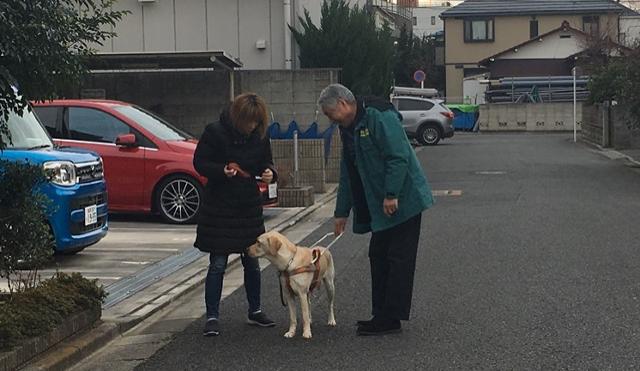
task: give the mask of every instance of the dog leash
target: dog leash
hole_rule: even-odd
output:
[[[282,283],[280,279],[281,272],[278,272],[278,280],[280,288],[280,294],[281,302],[283,306],[287,306],[284,300],[283,290]],[[327,251],[342,237],[343,233],[335,238],[330,244],[326,246],[324,251],[319,255],[317,259],[318,259]],[[321,238],[312,245],[312,247],[318,246],[320,243],[330,236],[334,236],[336,234],[333,232],[327,233]],[[287,267],[290,265],[293,260],[293,256]],[[311,264],[315,263],[314,259]],[[309,299],[310,301],[310,296]]]

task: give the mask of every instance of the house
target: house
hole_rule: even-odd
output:
[[[451,8],[448,2],[441,2],[439,5],[414,7],[412,16],[413,32],[414,36],[421,38],[427,36],[433,35],[444,30],[444,24],[440,16],[441,13]]]
[[[568,76],[572,74],[573,67],[580,64],[580,58],[590,41],[590,35],[583,31],[572,27],[568,21],[563,21],[560,26],[546,33],[504,50],[479,61],[478,65],[488,69],[488,76],[491,80],[509,77]],[[626,50],[625,46],[609,41],[609,56],[618,56]]]
[[[637,15],[637,13],[613,0],[468,0],[440,14],[444,22],[445,45],[446,94],[448,102],[460,102],[464,101],[463,84],[465,77],[488,73],[491,69],[479,62],[507,50],[512,50],[517,46],[555,30],[566,21],[571,28],[589,35],[605,36],[612,40],[619,40],[621,16]],[[528,52],[541,49],[527,47]]]

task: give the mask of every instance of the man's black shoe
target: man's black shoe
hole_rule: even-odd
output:
[[[356,323],[357,326],[369,325],[375,321],[375,317],[373,317],[369,320],[358,320]]]
[[[205,336],[218,336],[220,331],[219,327],[219,323],[217,319],[213,318],[209,319],[208,319],[204,327],[203,334]]]
[[[358,327],[357,331],[357,335],[364,336],[372,336],[389,334],[401,332],[402,331],[401,324],[400,320],[376,320],[367,325],[362,325]]]

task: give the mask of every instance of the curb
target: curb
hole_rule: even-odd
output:
[[[630,167],[640,167],[640,161],[639,161],[628,155],[618,151],[614,149],[605,148],[598,144],[586,141],[582,142],[593,147],[594,147],[600,151],[602,155],[612,160],[623,159],[631,163]],[[605,152],[610,153],[614,153],[617,158],[612,158],[605,155]]]
[[[201,270],[182,281],[177,287],[183,283],[188,283],[182,291],[174,293],[169,299],[160,303],[153,309],[139,316],[127,321],[103,322],[98,326],[59,344],[42,355],[42,357],[27,365],[23,369],[28,371],[45,370],[64,370],[71,367],[94,352],[98,350],[114,339],[120,336],[152,315],[163,309],[171,303],[200,286],[205,280],[201,273],[205,270]],[[337,195],[337,187],[312,205],[300,211],[271,229],[278,232],[284,232],[321,207],[335,199]],[[228,269],[234,269],[240,262],[239,256],[229,260]],[[186,266],[173,273],[179,273]]]

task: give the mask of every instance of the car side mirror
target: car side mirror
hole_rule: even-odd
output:
[[[137,146],[136,141],[135,135],[133,134],[120,134],[116,139],[115,144],[119,146],[129,147],[133,147]]]

